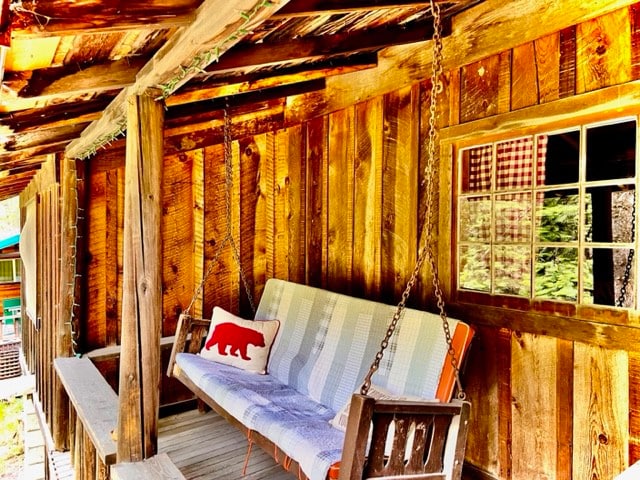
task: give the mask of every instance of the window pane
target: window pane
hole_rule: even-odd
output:
[[[13,260],[0,260],[0,282],[13,282]]]
[[[579,182],[579,165],[580,131],[573,131],[559,134],[549,135],[542,135],[538,137],[538,161],[537,186],[550,185],[556,185]]]
[[[493,149],[492,145],[486,145],[464,150],[462,153],[462,183],[461,187],[462,193],[487,192],[491,189],[491,178],[492,156]]]
[[[527,193],[520,193],[516,194],[496,195],[495,212],[496,238],[496,242],[510,242],[515,243],[530,242],[532,218],[531,209],[531,194]]]
[[[530,297],[531,283],[531,255],[529,246],[495,246],[495,293],[514,295],[526,297]]]
[[[616,248],[612,249],[602,248],[585,249],[585,263],[583,271],[583,303],[624,307],[631,308],[635,306],[635,253],[633,249]]]
[[[497,189],[502,190],[507,190],[527,188],[531,186],[533,170],[533,139],[531,137],[498,143],[496,150],[496,179]]]
[[[635,186],[630,184],[625,186],[608,186],[587,188],[585,202],[585,240],[596,242],[634,242],[633,233],[635,226],[634,204],[635,200]]]
[[[566,248],[546,247],[538,249],[536,254],[535,275],[535,297],[554,300],[574,301],[577,300],[578,285],[578,248]]]
[[[634,120],[622,123],[591,128],[587,129],[586,167],[586,180],[589,181],[631,178],[635,176],[636,125]]]
[[[472,246],[462,246],[460,249],[460,288],[485,292],[491,292],[490,248],[487,244],[478,246],[474,245]]]
[[[543,242],[568,242],[577,241],[578,237],[579,211],[579,197],[577,189],[568,189],[566,190],[556,190],[545,192],[540,192],[537,194],[536,209],[536,220],[537,224],[536,231],[538,241]]]
[[[15,280],[16,282],[20,282],[21,280],[21,266],[20,261],[16,259],[15,261],[14,259],[15,273]]]
[[[479,197],[463,198],[459,201],[460,214],[460,240],[464,242],[469,241],[489,242],[491,233],[490,227],[491,217],[491,202],[488,196]]]

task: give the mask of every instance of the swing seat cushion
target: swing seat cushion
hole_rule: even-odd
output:
[[[245,320],[230,313],[219,307],[215,307],[213,311],[212,320],[205,344],[200,353],[201,357],[255,373],[265,374],[270,350],[279,327],[279,320],[261,321]]]

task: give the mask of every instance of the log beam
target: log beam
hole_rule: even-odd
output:
[[[195,19],[189,27],[181,30],[169,40],[139,72],[135,84],[123,90],[108,107],[101,119],[90,125],[77,140],[71,143],[66,150],[67,156],[74,158],[85,158],[113,137],[119,130],[125,115],[125,104],[128,97],[144,91],[148,88],[163,86],[163,95],[167,96],[183,85],[241,40],[245,33],[257,28],[275,12],[289,1],[265,2],[261,0],[243,0],[235,2],[224,0],[205,0],[196,12]],[[197,68],[189,68],[195,62]]]
[[[152,457],[157,452],[160,376],[160,348],[162,305],[162,246],[161,241],[163,148],[162,137],[164,118],[164,104],[157,101],[158,91],[150,91],[127,99],[127,126],[128,130],[125,169],[125,197],[122,318],[122,353],[120,365],[117,462],[130,462]]]

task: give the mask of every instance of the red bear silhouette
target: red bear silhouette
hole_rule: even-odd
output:
[[[264,336],[261,332],[234,324],[235,323],[225,322],[216,326],[210,338],[205,345],[205,349],[210,350],[217,342],[218,346],[218,353],[225,356],[230,355],[240,357],[245,360],[252,360],[247,354],[247,349],[249,344],[259,347],[265,347]],[[229,345],[229,353],[226,352]]]

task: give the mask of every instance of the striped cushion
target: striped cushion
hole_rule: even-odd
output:
[[[280,319],[280,330],[272,348],[268,369],[270,374],[304,394],[336,411],[340,410],[359,387],[377,351],[395,311],[395,307],[276,279],[271,279],[267,282],[255,319]],[[430,399],[437,398],[448,401],[452,391],[452,384],[443,392],[438,390],[443,367],[449,362],[446,343],[439,315],[406,308],[373,379],[374,383],[399,395],[410,395]],[[451,332],[460,326],[470,339],[471,333],[467,326],[450,318]]]

